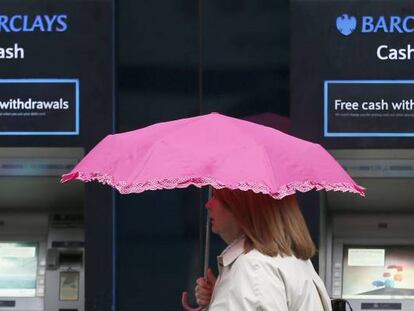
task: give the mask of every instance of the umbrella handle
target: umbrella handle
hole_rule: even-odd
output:
[[[209,263],[210,238],[210,219],[209,214],[207,214],[206,225],[205,247],[204,260],[204,265],[203,269],[204,275],[204,279],[207,280],[207,275]],[[195,308],[191,307],[188,302],[188,292],[183,292],[182,295],[182,300],[181,300],[184,310],[189,311],[201,311],[205,310],[205,308],[201,306],[199,306]],[[211,198],[212,194],[212,189],[213,188],[209,187],[209,198]]]
[[[181,300],[184,310],[189,311],[200,311],[204,310],[204,308],[200,306],[199,306],[195,308],[191,307],[188,302],[188,292],[183,292],[182,295],[182,300]]]

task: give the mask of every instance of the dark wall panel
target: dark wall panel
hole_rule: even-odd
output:
[[[153,123],[217,111],[228,115],[245,118],[277,128],[289,130],[288,80],[289,76],[288,1],[277,2],[268,0],[254,1],[202,1],[202,19],[200,19],[197,1],[185,0],[141,2],[122,0],[119,9],[119,102],[118,131],[136,129]],[[150,192],[134,195],[118,196],[117,218],[118,276],[118,310],[180,310],[181,290],[189,290],[192,297],[195,279],[201,275],[202,241],[200,237],[200,224],[205,216],[206,193],[191,187],[187,189]],[[215,270],[216,262],[215,257],[225,247],[218,237],[212,237],[210,264]],[[202,70],[202,102],[200,102],[199,75]]]

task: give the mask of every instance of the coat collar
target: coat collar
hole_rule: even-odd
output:
[[[243,234],[242,236],[233,241],[221,254],[222,255],[218,256],[218,263],[224,267],[229,265],[233,263],[239,256],[245,252],[244,245],[245,237]]]

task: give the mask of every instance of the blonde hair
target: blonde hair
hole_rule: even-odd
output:
[[[246,236],[245,245],[245,251],[247,252],[254,248],[266,255],[271,256],[289,256],[293,255],[298,258],[305,260],[311,258],[315,254],[316,250],[315,246],[310,236],[306,223],[300,210],[295,196],[291,195],[279,200],[274,199],[268,195],[260,194],[256,194],[252,191],[230,190],[225,188],[214,190],[214,196],[233,214]]]

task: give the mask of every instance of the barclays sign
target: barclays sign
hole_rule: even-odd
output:
[[[63,14],[61,15],[0,15],[0,32],[12,33],[21,32],[64,32],[68,29],[67,16]]]
[[[347,14],[341,14],[343,15],[337,17],[336,22],[336,26],[339,32],[345,36],[348,36],[354,32],[357,26],[357,22],[356,17],[352,16],[350,16]]]
[[[414,33],[414,16],[380,16],[376,17],[372,16],[362,16],[358,22],[356,17],[346,14],[342,14],[336,18],[336,28],[342,35],[347,36],[351,35],[353,32],[358,31],[362,33]]]

